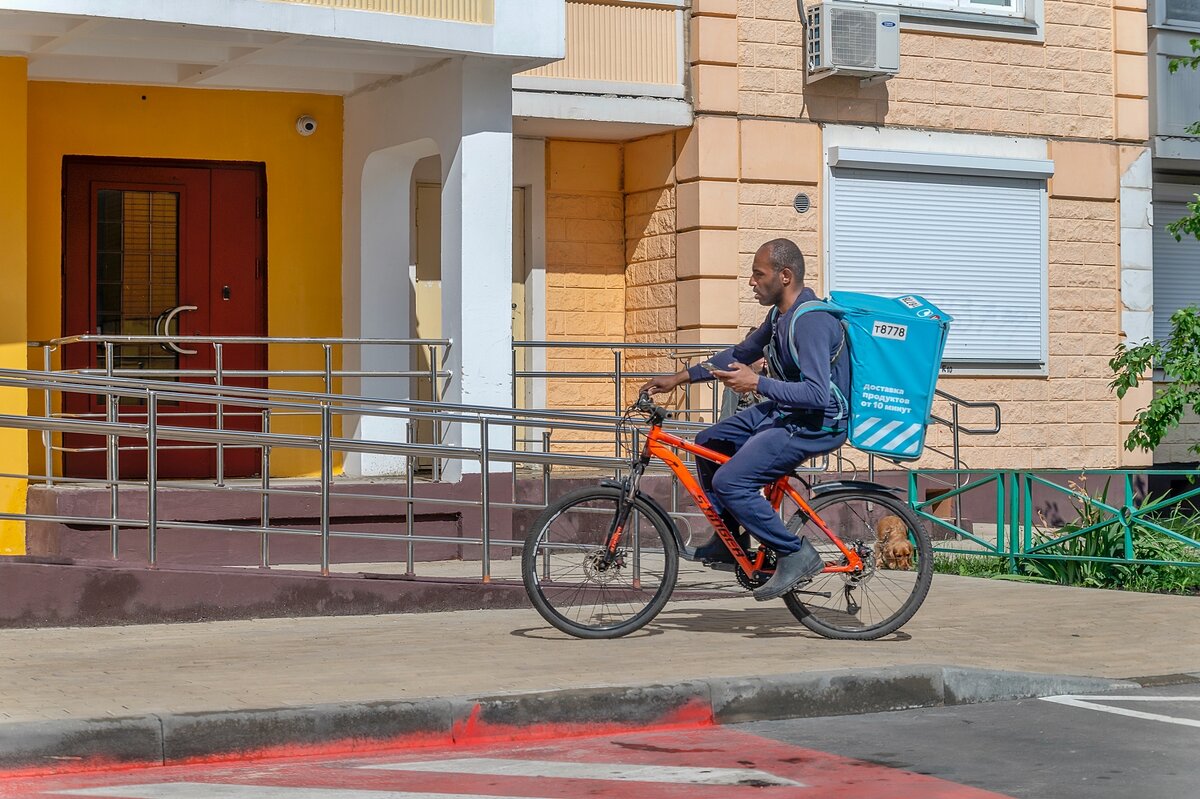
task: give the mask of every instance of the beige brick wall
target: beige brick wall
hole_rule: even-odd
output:
[[[1003,425],[1000,435],[984,437],[964,436],[960,439],[962,458],[968,465],[984,468],[1064,468],[1117,466],[1120,455],[1119,406],[1108,385],[1112,377],[1107,363],[1120,337],[1120,302],[1116,253],[1119,208],[1115,202],[1052,199],[1049,204],[1049,377],[942,377],[938,387],[965,400],[995,401],[1001,404]],[[760,324],[766,311],[755,301],[747,285],[754,250],[765,241],[780,236],[795,239],[805,254],[809,285],[823,295],[821,281],[818,192],[799,184],[741,183],[740,188],[740,254],[739,313],[742,332]],[[951,440],[945,427],[931,426],[927,443],[950,452]],[[990,424],[991,413],[983,411],[962,411],[963,424],[983,427]],[[796,214],[791,201],[798,190],[808,193],[814,207],[805,215]],[[949,467],[947,458],[931,452],[919,465],[931,468]],[[949,405],[939,400],[934,413],[950,419]]]
[[[675,236],[675,187],[669,186],[629,194],[626,198],[625,219],[626,228],[625,339],[631,342],[670,342],[675,340],[676,289]]]
[[[675,181],[675,134],[669,133],[627,143],[625,149],[626,323],[624,340],[639,343],[672,343],[676,341],[677,291],[676,237],[677,221],[677,187]],[[624,353],[626,369],[643,374],[676,371],[680,365],[663,350],[630,349]],[[640,377],[624,382],[625,400],[631,402],[644,379]]]
[[[939,388],[968,400],[994,400],[1001,404],[1003,427],[999,436],[961,438],[963,458],[971,466],[999,468],[1094,468],[1119,466],[1120,407],[1108,385],[1112,378],[1107,362],[1120,339],[1120,303],[1116,248],[1119,222],[1116,202],[1051,199],[1049,206],[1049,377],[1010,378],[942,377]],[[949,447],[949,437],[944,427],[931,428],[930,443]],[[987,414],[969,411],[963,421],[986,423]],[[948,408],[941,404],[934,411],[947,418]]]
[[[546,237],[546,324],[549,341],[620,341],[625,330],[625,206],[622,190],[622,151],[619,143],[548,141],[547,146]],[[613,408],[613,389],[605,381],[574,378],[550,381],[547,396],[550,407],[607,410]],[[546,369],[568,371],[607,371],[613,367],[612,355],[605,349],[552,349],[547,352]]]
[[[674,342],[676,330],[676,233],[675,135],[665,134],[632,141],[611,143],[564,141],[548,141],[547,230],[547,328],[549,340],[613,342]],[[569,378],[550,382],[548,397],[552,407],[613,413],[618,405],[611,379]],[[580,372],[612,372],[616,366],[612,348],[549,350],[547,369]],[[679,367],[661,351],[626,350],[621,353],[622,372],[666,372]],[[627,402],[641,379],[624,381],[622,402]]]
[[[739,323],[744,332],[761,324],[767,310],[756,301],[748,284],[750,276],[754,254],[763,243],[776,238],[789,238],[799,245],[805,257],[805,283],[820,295],[824,295],[820,251],[820,228],[821,210],[817,188],[790,184],[754,183],[744,182],[739,185]],[[811,208],[804,214],[798,214],[793,207],[794,198],[798,192],[804,192],[810,198]]]
[[[790,0],[739,0],[737,28],[739,54],[739,114],[767,117],[806,118],[826,122],[881,124],[961,131],[1110,139],[1114,136],[1113,13],[1110,2],[1046,0],[1045,43],[1000,41],[913,31],[901,33],[901,74],[885,83],[863,88],[857,78],[831,77],[805,87],[802,69],[803,31],[797,17],[796,4]]]

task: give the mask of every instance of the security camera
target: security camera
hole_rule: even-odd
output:
[[[301,115],[296,122],[296,128],[298,133],[303,136],[310,136],[316,131],[318,123],[316,119],[308,115]]]

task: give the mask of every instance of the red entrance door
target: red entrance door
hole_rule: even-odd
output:
[[[148,336],[161,333],[197,336],[265,336],[265,184],[262,166],[68,158],[64,169],[64,335]],[[187,371],[215,370],[215,350],[211,344],[116,344],[113,367],[164,379],[213,384],[212,376],[187,375]],[[162,441],[158,454],[161,477],[211,477],[216,471],[216,450],[180,441]],[[105,446],[101,436],[65,436],[64,473],[70,476],[99,477],[105,475],[105,453],[72,451]],[[215,428],[215,405],[161,402],[160,425]],[[226,345],[222,357],[222,370],[266,370],[266,350],[263,346]],[[105,345],[78,344],[63,348],[64,369],[104,368]],[[147,470],[143,440],[120,441],[120,477],[141,477]],[[225,449],[225,474],[230,477],[254,475],[261,460],[257,450]],[[104,417],[104,398],[76,395],[65,398],[64,411]],[[243,409],[226,408],[226,429],[261,430],[261,422]],[[120,421],[144,422],[146,405],[127,398],[118,404]],[[263,378],[231,378],[226,385],[265,386]]]

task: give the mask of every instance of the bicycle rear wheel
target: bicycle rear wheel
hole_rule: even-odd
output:
[[[638,630],[660,612],[672,593],[678,574],[678,547],[669,521],[642,499],[635,499],[616,552],[608,558],[607,545],[623,496],[622,490],[597,485],[568,494],[547,508],[529,530],[522,557],[522,577],[527,596],[544,619],[561,631],[580,638],[616,638]]]
[[[820,573],[813,581],[784,596],[785,604],[801,623],[818,634],[835,639],[872,640],[896,631],[913,616],[924,600],[932,583],[933,557],[929,535],[908,505],[886,492],[869,490],[849,490],[817,497],[811,506],[834,534],[849,548],[858,548],[864,560],[864,571],[859,575],[831,572]],[[840,564],[847,562],[839,549],[814,523],[807,524],[798,512],[789,520],[788,529],[798,535],[807,535],[827,564]],[[880,530],[891,534],[881,537]]]

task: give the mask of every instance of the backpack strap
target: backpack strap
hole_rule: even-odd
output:
[[[787,339],[790,353],[795,364],[799,364],[799,355],[796,343],[796,334],[795,327],[797,319],[803,314],[810,311],[826,311],[838,319],[842,335],[839,344],[830,359],[831,368],[846,350],[847,338],[845,324],[841,317],[843,311],[841,307],[827,301],[814,300],[802,303],[796,309],[791,319]],[[831,369],[829,384],[830,395],[834,397],[838,410],[833,426],[822,426],[822,432],[837,433],[844,432],[846,428],[841,424],[849,419],[849,403],[840,389],[834,382]],[[772,313],[777,313],[777,309],[772,309]],[[805,379],[801,372],[800,379]]]

